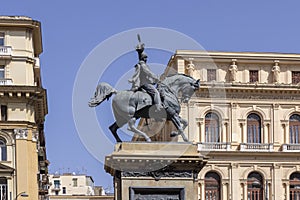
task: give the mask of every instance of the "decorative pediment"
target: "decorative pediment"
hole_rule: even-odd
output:
[[[1,163],[0,164],[0,176],[2,172],[3,173],[10,173],[10,174],[14,172],[15,169],[12,168]]]

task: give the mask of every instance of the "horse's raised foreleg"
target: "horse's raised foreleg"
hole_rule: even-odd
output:
[[[173,115],[171,119],[176,128],[177,128],[178,132],[173,131],[171,134],[171,137],[174,137],[180,134],[185,142],[188,142],[188,140],[184,133],[184,129],[186,128],[188,123],[187,122],[187,121],[183,119],[182,119],[177,113]],[[181,122],[184,125],[182,126],[181,127]]]
[[[109,127],[109,128],[115,138],[117,142],[122,142],[122,141],[119,137],[117,133],[117,130],[119,127],[116,122]]]
[[[128,122],[128,130],[129,130],[135,133],[144,137],[147,142],[151,142],[151,140],[147,135],[147,134],[139,130],[135,127],[136,118],[132,117],[134,118],[131,118]]]

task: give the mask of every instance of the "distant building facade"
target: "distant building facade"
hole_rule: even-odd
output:
[[[189,125],[186,130],[189,140],[198,144],[198,149],[201,154],[207,154],[209,158],[207,165],[200,171],[198,179],[198,200],[212,199],[217,200],[234,200],[238,199],[245,200],[260,200],[264,199],[275,200],[279,199],[292,200],[300,199],[300,86],[300,54],[217,52],[189,51],[177,51],[171,59],[166,70],[166,74],[179,73],[188,74],[201,81],[200,89],[188,104],[182,105],[182,117],[189,120]]]
[[[44,123],[47,112],[47,100],[46,91],[42,86],[39,57],[43,50],[42,46],[41,23],[28,17],[14,16],[0,16],[0,115],[1,113],[0,123],[0,199],[10,200],[19,199],[24,199],[39,200],[46,199],[48,180],[47,175],[49,162],[47,161],[46,154],[44,131]]]
[[[82,175],[78,175],[70,173],[65,173],[61,175],[52,175],[54,174],[49,175],[49,180],[50,184],[49,191],[49,195],[94,195],[94,182],[91,176]]]
[[[106,196],[106,195],[102,187],[96,186],[94,186],[94,182],[91,176],[86,176],[88,175],[69,173],[65,173],[61,175],[57,174],[53,174],[49,175],[49,180],[50,184],[49,191],[49,200],[54,199],[60,200],[69,199],[95,199],[93,200],[100,199],[104,200],[109,199],[113,199],[113,196],[109,195]]]

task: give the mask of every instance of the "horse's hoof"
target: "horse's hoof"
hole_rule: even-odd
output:
[[[150,138],[146,138],[146,142],[151,142],[151,139]]]
[[[117,143],[122,143],[122,140],[118,139],[120,140],[116,140]]]
[[[171,132],[170,137],[174,137],[178,136],[178,133],[176,132]]]

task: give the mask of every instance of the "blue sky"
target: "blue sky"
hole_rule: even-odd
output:
[[[165,0],[139,1],[135,0],[121,1],[112,0],[108,1],[92,0],[80,1],[60,0],[45,1],[31,0],[11,0],[1,2],[0,15],[26,15],[42,22],[43,43],[44,51],[41,57],[43,87],[47,88],[49,113],[46,118],[45,131],[47,141],[47,155],[51,163],[49,172],[75,172],[86,173],[93,176],[96,184],[106,187],[112,186],[112,178],[103,171],[103,164],[87,151],[84,145],[82,144],[74,123],[72,111],[72,93],[77,72],[85,59],[97,45],[114,35],[134,28],[151,27],[159,27],[171,29],[185,34],[200,43],[206,50],[215,51],[244,51],[267,52],[300,53],[300,14],[299,10],[300,2],[296,1],[285,1],[257,0],[247,1],[233,0],[219,1],[189,0],[183,1]],[[111,65],[115,67],[122,65],[128,70],[132,68],[136,61],[136,56],[134,52],[122,55]],[[150,52],[149,58],[166,66],[171,53]],[[99,120],[103,120],[103,115],[111,123],[109,102],[104,106],[97,107],[96,110]],[[114,82],[124,73],[121,69],[119,73],[107,72],[106,80]],[[119,48],[117,44],[109,48],[115,49]],[[91,97],[81,97],[87,99]]]

